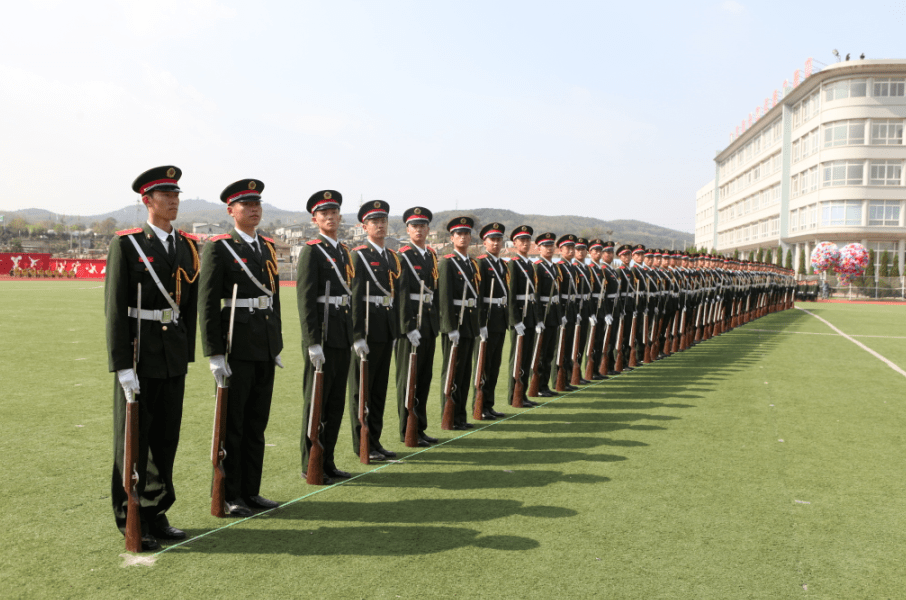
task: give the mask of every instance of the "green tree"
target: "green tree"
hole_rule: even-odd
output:
[[[806,265],[805,252],[800,252],[799,259],[799,265],[797,271],[797,275],[807,275]]]
[[[893,264],[890,273],[890,277],[900,277],[901,275],[899,264],[899,256],[894,254],[893,259]]]
[[[22,251],[23,247],[20,238],[17,237],[10,240],[10,247],[12,251],[17,252]]]
[[[890,253],[886,250],[882,252],[880,260],[878,267],[878,275],[881,277],[889,277],[889,271]]]
[[[111,236],[115,233],[117,226],[117,222],[114,218],[110,217],[103,221],[92,223],[92,229],[94,233],[104,236]]]
[[[794,268],[793,267],[793,260],[792,249],[788,248],[786,255],[785,264],[784,263],[785,268],[790,269]]]
[[[736,249],[734,249],[733,255],[733,259],[735,260],[739,260],[740,254],[738,248]]]
[[[874,277],[875,273],[875,269],[876,257],[874,250],[869,250],[869,261],[863,274],[868,277]]]
[[[765,251],[764,262],[769,264],[773,263],[773,251],[770,247]]]
[[[759,262],[763,262],[763,252],[762,248],[758,248],[757,252],[755,256],[755,261],[761,263]]]

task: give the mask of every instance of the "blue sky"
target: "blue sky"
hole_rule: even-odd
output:
[[[183,168],[183,197],[216,200],[225,185],[248,176],[265,181],[264,200],[282,208],[301,210],[311,193],[326,188],[341,190],[347,203],[357,206],[360,198],[388,200],[394,215],[417,203],[435,210],[499,207],[540,214],[577,214],[608,219],[638,219],[686,231],[693,230],[695,192],[713,176],[713,155],[728,144],[730,131],[810,58],[830,64],[832,48],[874,58],[902,58],[906,6],[901,2],[579,2],[363,1],[238,3],[230,0],[84,1],[38,0],[5,7],[5,32],[0,43],[0,210],[37,207],[70,214],[98,214],[137,201],[129,186],[141,170],[166,163]]]

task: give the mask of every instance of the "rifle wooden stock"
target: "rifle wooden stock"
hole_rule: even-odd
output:
[[[407,383],[407,397],[406,401],[407,415],[405,442],[405,447],[418,447],[418,420],[415,411],[417,372],[417,352],[414,351],[409,354],[409,359]]]
[[[565,345],[565,326],[561,326],[559,334],[557,356],[558,356],[557,367],[557,374],[555,386],[555,391],[562,392],[566,391],[566,380],[567,380],[564,363]]]
[[[571,354],[572,362],[573,366],[571,375],[570,384],[576,386],[581,384],[581,360],[579,351],[581,342],[581,323],[577,323],[574,329],[574,335],[573,346]]]
[[[482,415],[484,411],[484,395],[483,388],[484,372],[486,364],[486,356],[487,340],[482,340],[479,344],[478,355],[476,363],[475,384],[475,397],[473,413],[474,420],[482,420]]]
[[[218,385],[216,389],[216,395],[211,457],[213,468],[213,475],[211,497],[211,514],[216,517],[223,518],[228,514],[226,509],[225,482],[226,476],[223,464],[226,453],[224,446],[226,437],[226,420],[228,397],[228,387],[222,387]]]
[[[611,324],[606,324],[602,345],[601,358],[598,367],[598,374],[606,378],[608,377],[609,367],[609,341],[610,333],[612,329]]]
[[[621,373],[624,367],[623,338],[623,324],[625,315],[621,314],[619,326],[617,332],[617,340],[615,348],[615,353],[616,355],[614,369],[617,373]]]
[[[312,399],[307,434],[310,443],[309,460],[306,479],[308,484],[317,485],[322,485],[324,481],[323,460],[323,448],[319,436],[322,411],[323,391],[323,373],[322,369],[317,369],[314,374],[312,386],[313,386]]]
[[[536,337],[533,352],[531,367],[531,377],[527,393],[527,397],[538,397],[540,389],[540,357],[544,336],[543,329]],[[523,397],[518,397],[515,392],[511,401],[512,406],[519,408],[523,407]]]
[[[445,401],[441,425],[441,429],[446,430],[452,430],[454,423],[454,410],[455,406],[452,396],[454,386],[453,381],[457,362],[458,348],[458,343],[451,346],[447,369],[447,377],[444,383],[444,395]]]
[[[597,330],[597,323],[590,326],[588,334],[588,342],[586,346],[586,364],[584,374],[584,379],[589,380],[593,380],[595,367],[593,358],[594,340]]]
[[[651,347],[649,329],[649,318],[648,311],[646,308],[643,318],[643,354],[642,361],[645,365],[651,362]]]
[[[125,546],[127,551],[134,552],[141,552],[141,536],[140,505],[137,491],[138,479],[137,469],[138,453],[139,409],[132,392],[127,392],[123,473],[123,485],[128,498],[125,531]]]
[[[369,398],[368,391],[369,370],[368,366],[369,360],[366,358],[360,360],[359,377],[358,419],[360,428],[359,433],[360,440],[359,449],[359,457],[362,464],[370,464],[370,439],[369,441],[370,432],[367,420]]]
[[[524,359],[524,335],[517,335],[516,344],[516,349],[514,357],[514,371],[512,375],[514,379],[513,396],[513,406],[518,401],[519,405],[523,406],[523,397],[525,394],[525,388],[522,375],[523,375],[522,363]]]
[[[638,366],[637,353],[636,332],[638,312],[634,311],[630,332],[630,346],[629,367],[634,368]]]

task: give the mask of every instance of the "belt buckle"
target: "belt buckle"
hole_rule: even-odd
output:
[[[476,299],[472,298],[469,298],[467,301],[467,307],[472,308],[474,308],[476,305]]]
[[[268,296],[259,296],[257,299],[257,308],[261,309],[265,309],[268,308]]]
[[[163,323],[171,323],[173,320],[173,309],[165,309],[161,311],[161,315],[160,322]]]
[[[340,306],[348,306],[349,302],[349,296],[344,295],[340,297],[339,307]]]
[[[382,295],[380,304],[385,307],[389,306],[392,299],[390,296],[383,296]]]

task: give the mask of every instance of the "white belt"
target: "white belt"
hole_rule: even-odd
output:
[[[483,301],[485,304],[489,304],[497,306],[506,306],[507,302],[505,297],[497,298],[483,297]]]
[[[154,321],[162,323],[168,323],[175,322],[176,320],[173,315],[173,309],[155,310],[151,310],[141,309],[141,319],[143,320]],[[129,307],[128,312],[128,317],[138,318],[138,309],[134,307]]]
[[[558,296],[542,296],[538,298],[540,301],[545,303],[549,302],[553,303],[557,303],[560,301],[559,300]]]
[[[420,294],[410,293],[409,295],[410,299],[414,301],[421,301],[423,296],[424,302],[430,304],[433,300],[433,292],[426,292],[422,295]]]
[[[469,308],[474,308],[476,305],[476,298],[470,298],[464,301],[456,299],[453,299],[453,306],[462,306],[464,305]]]
[[[571,296],[568,294],[561,294],[561,298],[568,301],[571,300]]]
[[[589,300],[591,294],[581,294],[576,296],[579,297],[583,300]]]
[[[379,296],[365,296],[364,298],[366,302],[372,303],[378,306],[388,306],[392,307],[393,303],[393,299],[392,296],[386,296],[383,295]]]
[[[340,296],[329,296],[331,297],[321,296],[317,297],[316,301],[320,303],[325,303],[331,304],[338,307],[343,306],[348,306],[349,302],[350,296],[346,295],[342,295]]]
[[[529,294],[528,299],[525,294],[521,294],[523,295],[516,295],[515,299],[518,301],[525,301],[527,298],[530,302],[535,300],[534,296],[530,295]]]
[[[256,298],[237,299],[235,305],[237,308],[262,309],[272,308],[273,304],[273,298],[269,296],[263,295]],[[232,299],[224,299],[224,307],[228,308],[234,305]]]
[[[592,293],[591,296],[596,299],[601,299],[602,297],[606,297],[606,294],[602,293]]]
[[[615,299],[620,297],[621,295],[621,293],[617,292],[619,293],[615,293],[609,294],[606,296],[608,298]],[[622,295],[626,295],[624,294],[622,294]]]

